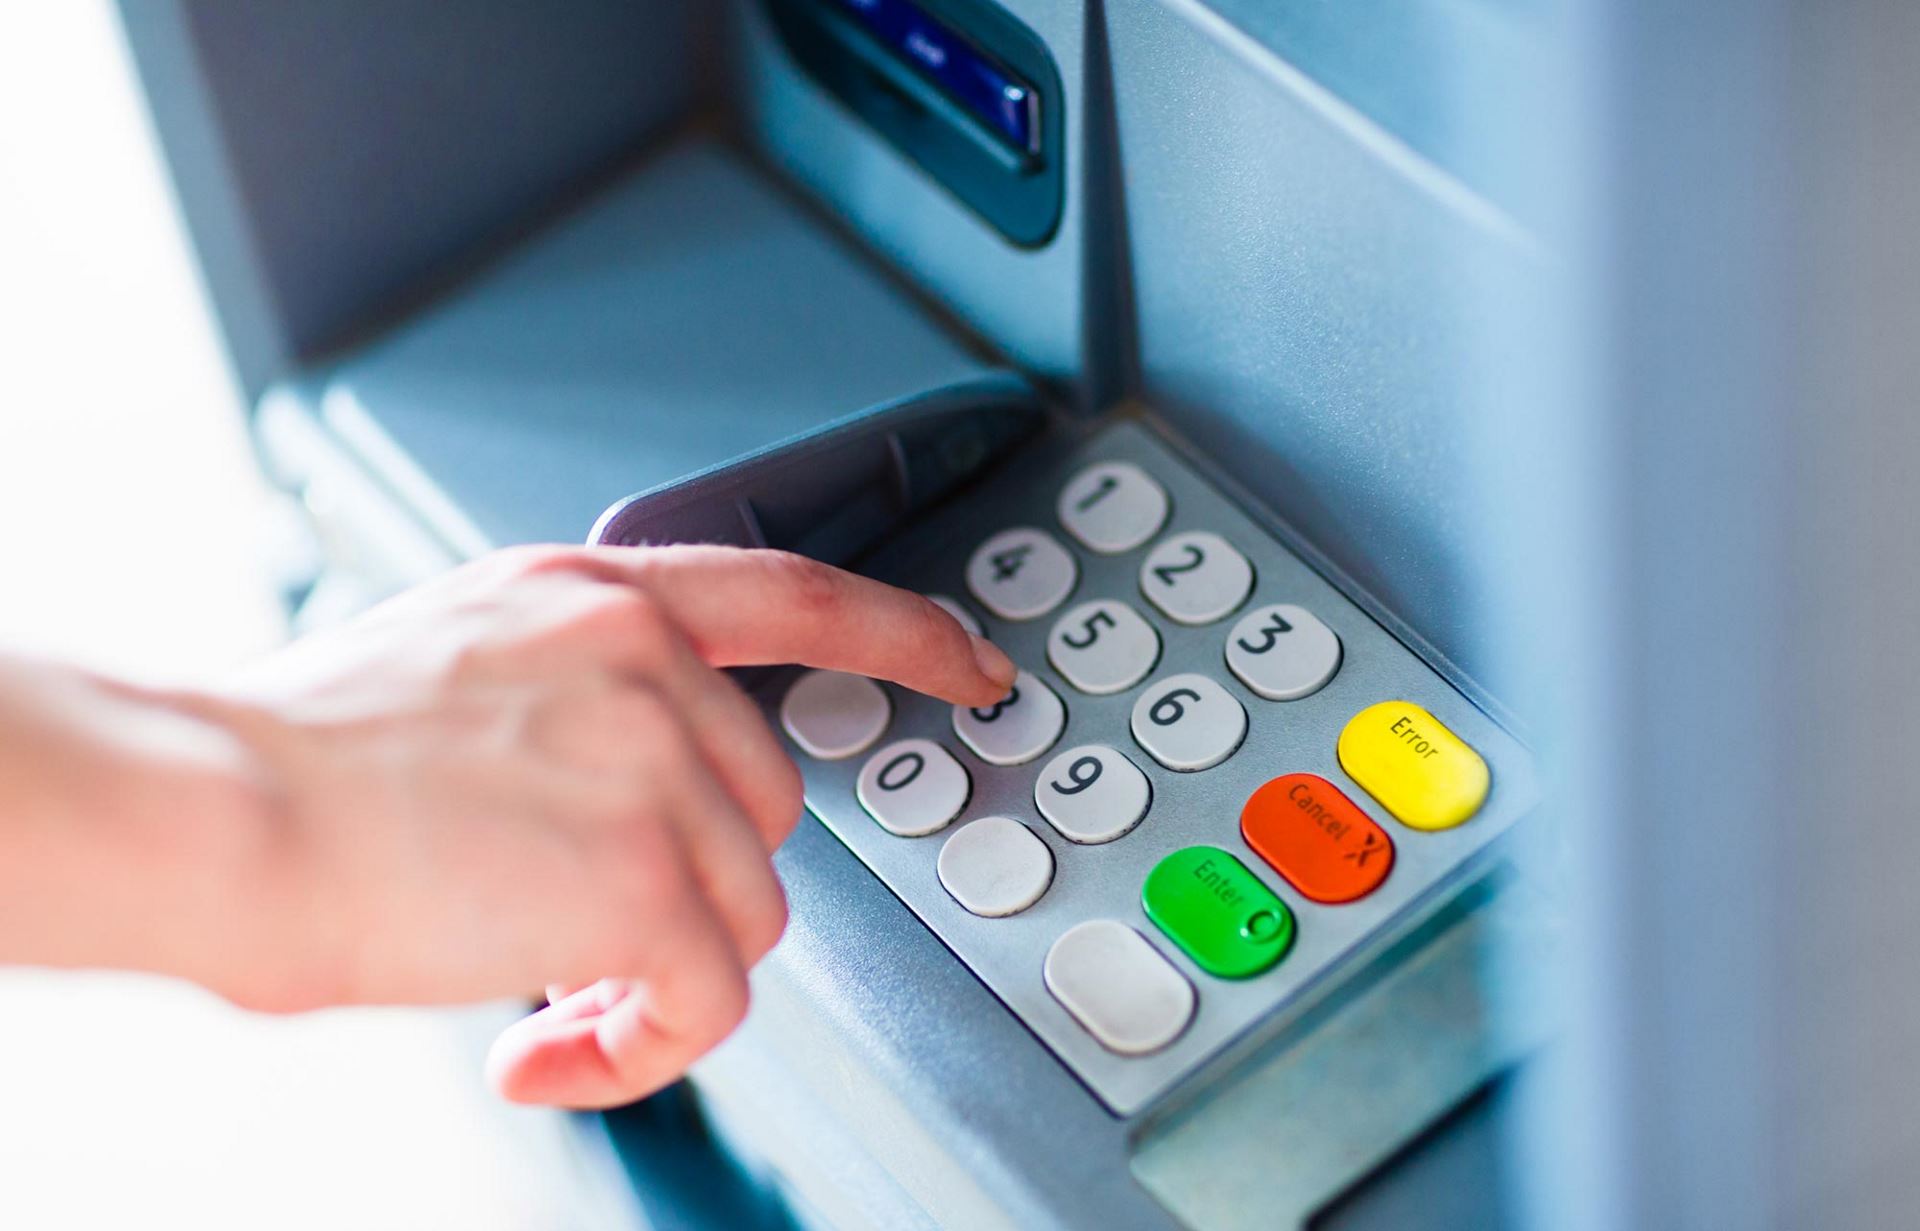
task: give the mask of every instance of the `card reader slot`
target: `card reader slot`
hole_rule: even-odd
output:
[[[1013,243],[1033,248],[1049,241],[1058,225],[1064,198],[1064,92],[1047,45],[1003,9],[984,0],[942,0],[937,7],[908,0],[765,0],[776,30],[793,58],[811,77]]]

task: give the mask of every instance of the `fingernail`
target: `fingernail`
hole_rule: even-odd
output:
[[[1012,661],[1002,650],[986,639],[977,635],[969,634],[975,661],[981,672],[1002,688],[1012,688],[1017,674],[1017,669]]]

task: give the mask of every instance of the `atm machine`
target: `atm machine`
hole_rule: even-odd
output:
[[[784,546],[937,594],[1008,649],[1024,672],[1009,703],[961,713],[862,680],[770,670],[745,678],[805,770],[810,814],[776,858],[793,910],[789,934],[755,974],[751,1017],[680,1089],[580,1125],[619,1156],[656,1225],[851,1229],[1457,1227],[1512,1226],[1540,1170],[1524,1078],[1532,1058],[1593,1009],[1559,978],[1591,954],[1569,923],[1567,823],[1610,797],[1585,753],[1606,741],[1602,647],[1621,647],[1604,453],[1620,445],[1575,377],[1595,137],[1580,39],[1578,9],[1476,0],[1399,5],[1235,0],[640,0],[242,5],[200,0],[122,0],[124,22],[269,472],[309,509],[329,559],[302,612],[315,621],[501,544],[718,541]]]

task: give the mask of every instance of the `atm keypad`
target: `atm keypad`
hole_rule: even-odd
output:
[[[1114,1112],[1135,1111],[1231,1042],[1334,977],[1347,959],[1431,907],[1440,887],[1465,883],[1481,852],[1530,802],[1530,769],[1517,743],[1388,632],[1139,426],[1120,425],[1058,457],[1014,467],[883,550],[862,571],[925,593],[1003,647],[1023,667],[1008,698],[987,707],[948,707],[898,688],[808,671],[773,696],[806,776],[808,804]]]

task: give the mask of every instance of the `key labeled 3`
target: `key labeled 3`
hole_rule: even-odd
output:
[[[1338,637],[1323,622],[1303,608],[1288,603],[1260,607],[1239,620],[1228,635],[1225,652],[1226,662],[1237,678],[1252,691],[1267,700],[1282,701],[1298,700],[1319,690],[1334,676],[1340,666],[1342,650]]]
[[[1135,740],[1159,763],[1172,771],[1191,772],[1210,768],[1227,759],[1242,744],[1249,724],[1244,707],[1216,681],[1198,673],[1187,673],[1171,676],[1146,689],[1133,706],[1130,726]]]
[[[1217,534],[1204,531],[1191,531],[1170,536],[1150,551],[1141,568],[1139,582],[1143,594],[1168,618],[1185,625],[1201,625],[1220,620],[1238,608],[1251,593],[1254,577],[1250,561]]]
[[[1145,618],[1128,605],[1117,600],[1103,599],[1074,606],[1054,624],[1048,639],[1049,661],[1073,687],[1090,694],[1103,695],[1124,691],[1146,677],[1157,663],[1161,649],[1159,636]]]
[[[1058,740],[1065,726],[1065,708],[1058,695],[1029,672],[1020,671],[1007,697],[991,706],[953,708],[954,732],[978,757],[992,765],[1007,766],[1022,764],[1041,755]]]
[[[1146,776],[1116,749],[1102,745],[1082,745],[1056,755],[1039,774],[1034,790],[1035,803],[1043,818],[1061,835],[1074,843],[1090,845],[1113,841],[1131,831],[1146,816],[1152,792]]]

